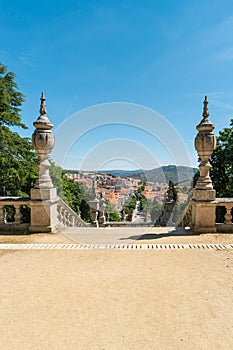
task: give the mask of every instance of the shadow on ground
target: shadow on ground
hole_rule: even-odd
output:
[[[174,236],[178,237],[179,236],[198,236],[201,234],[197,233],[193,233],[193,232],[189,230],[185,230],[184,232],[184,229],[180,230],[181,229],[177,228],[173,230],[168,232],[158,233],[148,233],[141,235],[125,237],[126,238],[119,238],[119,240],[139,240],[137,241],[146,240],[154,240],[158,239],[171,237]]]

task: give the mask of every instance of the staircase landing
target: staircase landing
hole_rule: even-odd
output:
[[[113,227],[107,228],[70,228],[62,230],[62,234],[66,235],[69,238],[76,243],[85,244],[113,244],[132,243],[136,241],[137,243],[141,243],[153,240],[153,241],[162,237],[179,236],[193,236],[192,232],[183,228],[167,227],[119,227],[121,228]]]

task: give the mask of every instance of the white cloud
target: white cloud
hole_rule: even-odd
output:
[[[35,64],[31,62],[31,57],[28,55],[22,54],[18,57],[20,61],[26,65],[31,67],[35,67]]]
[[[219,52],[214,56],[218,59],[216,60],[223,61],[228,61],[233,60],[233,48],[230,48],[223,51]]]

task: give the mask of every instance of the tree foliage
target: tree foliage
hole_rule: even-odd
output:
[[[91,219],[89,206],[87,203],[91,196],[91,192],[87,188],[84,183],[77,183],[72,180],[67,178],[63,169],[56,165],[50,160],[51,165],[50,170],[50,174],[54,187],[56,187],[58,195],[79,215],[80,215],[83,220],[89,223]]]
[[[214,151],[210,160],[212,166],[211,171],[211,176],[214,188],[216,191],[218,197],[233,197],[233,118],[230,123],[230,127],[226,128],[219,132],[219,136],[217,138],[217,145],[215,151]]]
[[[123,209],[124,210],[126,214],[132,214],[136,207],[136,197],[134,196],[129,198],[128,198],[125,203]]]
[[[26,129],[26,125],[21,122],[21,106],[24,100],[24,97],[22,93],[18,91],[18,87],[15,81],[14,82],[15,76],[13,72],[7,72],[7,67],[0,63],[0,194],[20,195],[22,196],[30,194],[30,190],[33,185],[38,174],[37,165],[37,157],[33,149],[30,139],[21,137],[16,131],[13,131],[11,127],[16,127]]]
[[[117,211],[114,207],[113,204],[111,204],[108,200],[104,200],[106,201],[106,208],[107,218],[109,222],[113,221],[117,222],[121,221],[121,219]]]
[[[145,208],[147,203],[147,199],[145,197],[141,192],[142,191],[137,191],[135,194],[136,199],[140,202],[140,209],[141,211],[145,209],[143,208]]]
[[[148,201],[148,205],[147,205],[151,220],[151,221],[155,223],[158,220],[162,213],[163,207],[161,204],[155,201],[151,202],[152,201]]]
[[[0,121],[0,125],[14,126],[18,126],[27,129],[26,125],[21,122],[21,115],[20,117],[21,108],[20,108],[24,100],[24,95],[18,91],[18,87],[15,81],[15,74],[11,72],[7,72],[7,67],[0,63],[0,114],[1,118]]]

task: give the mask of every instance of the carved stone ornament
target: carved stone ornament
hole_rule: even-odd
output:
[[[209,158],[210,158],[213,152],[216,147],[216,139],[213,131],[215,127],[208,118],[209,117],[207,96],[205,96],[203,114],[202,113],[203,118],[197,127],[198,133],[195,139],[195,148],[201,161],[199,165],[200,172],[200,176],[197,182],[196,189],[211,189],[213,188],[211,179],[210,178],[209,173],[211,166],[209,162]]]
[[[35,188],[52,188],[53,186],[49,173],[49,169],[50,165],[48,158],[51,153],[54,146],[54,136],[51,130],[53,128],[53,124],[49,120],[46,114],[47,113],[46,109],[45,98],[44,94],[42,91],[40,110],[40,115],[36,121],[32,124],[35,126],[35,130],[32,136],[32,142],[35,149],[40,159],[38,164],[39,170],[39,176],[36,182]]]

